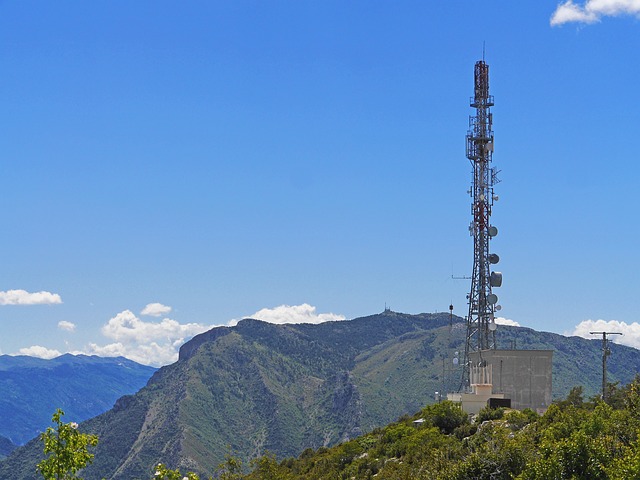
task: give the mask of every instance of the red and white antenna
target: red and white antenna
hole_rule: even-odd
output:
[[[474,73],[474,95],[471,99],[470,106],[476,109],[476,114],[469,119],[469,128],[466,138],[466,155],[472,166],[472,186],[470,193],[472,200],[472,220],[469,230],[474,242],[474,258],[470,292],[468,296],[469,312],[466,319],[467,327],[463,368],[462,387],[466,389],[469,385],[469,356],[470,352],[496,348],[495,335],[495,312],[501,308],[497,303],[499,298],[491,290],[502,285],[502,273],[491,270],[492,266],[499,262],[499,256],[490,252],[490,242],[498,233],[498,228],[491,223],[492,208],[498,197],[494,192],[494,185],[500,182],[497,177],[498,171],[491,165],[494,148],[494,136],[492,128],[492,114],[489,109],[494,105],[493,96],[489,95],[489,66],[485,63],[483,54],[483,60],[476,62]]]

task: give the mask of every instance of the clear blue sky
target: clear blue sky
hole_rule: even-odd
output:
[[[505,281],[499,293],[503,317],[540,331],[571,332],[584,320],[620,321],[639,328],[636,300],[640,285],[638,198],[640,167],[636,145],[639,125],[640,33],[637,1],[607,16],[592,4],[555,2],[289,1],[167,2],[0,1],[0,153],[0,202],[3,214],[0,265],[0,290],[8,299],[0,309],[0,351],[10,354],[37,345],[47,350],[128,353],[135,342],[173,348],[203,326],[221,325],[268,307],[312,305],[316,311],[352,318],[382,311],[386,302],[393,310],[411,313],[445,311],[451,301],[457,314],[465,316],[468,282],[450,278],[470,274],[473,244],[469,236],[471,168],[464,151],[475,60],[480,60],[484,43],[494,97],[495,166],[502,170],[492,222],[501,230],[493,243]],[[28,305],[13,305],[11,290],[24,290]],[[158,302],[156,317],[140,314],[147,304]]]

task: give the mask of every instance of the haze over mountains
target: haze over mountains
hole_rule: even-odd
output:
[[[51,416],[56,408],[62,408],[69,419],[79,422],[100,414],[112,407],[116,399],[126,394],[134,393],[143,387],[156,369],[151,367],[139,364],[123,357],[113,358],[68,354],[49,360],[25,356],[0,355],[0,415],[3,420],[0,424],[0,435],[18,446],[33,438],[50,425]]]
[[[444,313],[411,315],[386,311],[381,314],[345,321],[318,324],[278,325],[247,319],[232,327],[218,327],[195,337],[181,348],[179,361],[157,371],[146,386],[137,393],[119,399],[111,410],[82,424],[80,429],[100,435],[94,463],[82,473],[87,480],[104,478],[113,479],[149,478],[157,462],[210,476],[230,448],[245,461],[270,451],[280,458],[297,455],[305,449],[335,444],[388,423],[433,401],[435,391],[457,388],[459,373],[449,361],[453,352],[462,348],[464,336],[463,320]],[[515,342],[518,348],[554,349],[554,397],[564,397],[574,385],[583,385],[587,395],[596,394],[600,386],[601,354],[599,342],[516,327],[501,326],[498,331],[498,346],[508,348]],[[33,466],[41,456],[41,445],[34,441],[19,449],[0,466],[0,478],[35,479]],[[613,344],[609,367],[611,381],[629,382],[640,368],[640,350]]]

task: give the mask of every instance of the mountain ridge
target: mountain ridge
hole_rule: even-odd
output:
[[[454,350],[461,350],[464,340],[464,320],[446,313],[412,315],[386,311],[382,313],[350,320],[318,324],[276,325],[251,319],[242,320],[235,327],[218,327],[195,337],[182,347],[178,362],[158,369],[139,393],[119,399],[111,410],[82,424],[81,428],[100,437],[94,464],[82,473],[87,480],[104,478],[115,479],[148,478],[154,465],[161,463],[209,476],[228,452],[228,446],[246,462],[269,450],[280,458],[296,456],[305,449],[333,445],[393,421],[401,415],[414,412],[432,402],[434,391],[453,388],[459,372],[446,362]],[[510,345],[515,341],[520,348],[554,349],[554,397],[564,397],[572,386],[584,385],[586,394],[597,393],[600,383],[600,346],[598,342],[520,327],[502,326],[498,331],[498,345]],[[610,380],[628,383],[640,368],[640,350],[613,344],[609,360]],[[16,480],[33,478],[24,466],[38,457],[39,445],[35,442],[15,452],[0,467],[0,477],[10,472]]]
[[[0,400],[0,413],[4,420],[0,426],[0,436],[4,436],[16,445],[21,445],[36,436],[50,424],[51,415],[56,408],[62,408],[73,421],[79,422],[95,416],[109,409],[118,398],[125,394],[134,393],[146,384],[155,368],[139,364],[123,357],[105,357],[65,354],[52,359],[42,359],[37,357],[0,355],[0,391],[4,392]]]

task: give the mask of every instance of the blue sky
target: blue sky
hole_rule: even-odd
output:
[[[495,138],[494,166],[502,170],[492,221],[501,231],[491,246],[500,256],[504,282],[499,294],[503,317],[538,330],[580,334],[594,325],[626,331],[619,341],[640,346],[640,328],[635,299],[640,286],[640,267],[637,187],[640,170],[635,142],[640,124],[637,89],[640,72],[640,1],[622,1],[450,2],[376,1],[90,2],[0,1],[1,124],[0,202],[3,214],[0,266],[0,351],[48,356],[65,351],[124,355],[154,365],[171,361],[180,342],[201,330],[258,313],[270,321],[321,320],[358,317],[382,311],[386,302],[393,310],[411,313],[445,311],[452,302],[458,315],[465,316],[468,282],[450,278],[471,274],[473,243],[469,236],[471,167],[464,153],[474,64],[484,54],[490,69]]]

